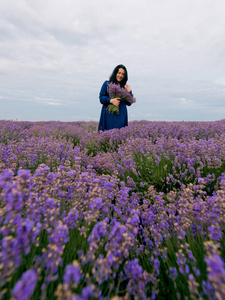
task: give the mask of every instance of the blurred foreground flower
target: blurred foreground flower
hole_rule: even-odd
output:
[[[27,300],[25,299],[30,299],[30,297],[32,294],[35,288],[37,280],[37,275],[35,271],[33,270],[28,270],[23,274],[21,278],[16,284],[14,288],[12,293],[15,299],[19,300],[20,299]]]

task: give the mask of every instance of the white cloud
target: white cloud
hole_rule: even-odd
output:
[[[0,22],[0,92],[7,100],[36,102],[38,97],[40,105],[46,105],[58,107],[76,105],[77,115],[97,119],[101,108],[98,98],[98,94],[102,83],[110,74],[115,66],[120,63],[124,63],[128,68],[130,84],[137,99],[135,106],[135,113],[138,118],[158,118],[162,120],[168,117],[176,105],[182,109],[185,105],[197,110],[201,115],[203,106],[213,107],[215,102],[220,108],[224,108],[225,62],[225,47],[223,40],[225,27],[224,18],[225,1],[221,0],[214,2],[210,0],[187,1],[173,0],[168,1],[160,0],[126,0],[122,1],[88,0],[77,1],[69,0],[62,1],[56,0],[18,0],[1,1],[0,8],[1,17]],[[156,110],[151,114],[143,115],[146,107]],[[24,111],[24,119],[32,118],[32,114]],[[186,111],[187,118],[192,119],[191,112]],[[219,114],[214,114],[212,109],[212,118],[217,119]],[[57,114],[52,115],[49,109],[49,115],[52,119]],[[87,115],[83,114],[83,110],[87,110]]]
[[[37,102],[41,103],[40,102],[45,104],[48,105],[53,105],[57,106],[59,105],[63,105],[63,103],[58,100],[51,98],[40,98],[38,97],[36,98]]]
[[[183,104],[187,104],[187,102],[186,98],[182,97],[183,98],[179,98],[180,103]]]
[[[221,86],[225,86],[225,77],[220,77],[222,78],[217,78],[215,81],[216,84]]]

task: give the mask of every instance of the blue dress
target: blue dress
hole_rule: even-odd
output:
[[[131,104],[127,102],[123,101],[120,102],[119,107],[119,114],[114,114],[110,113],[106,110],[108,105],[110,104],[110,99],[107,87],[110,82],[111,81],[105,81],[102,86],[99,96],[100,102],[103,106],[102,107],[99,124],[98,129],[99,130],[108,130],[116,128],[121,128],[127,126],[128,126],[128,120],[127,105],[130,106]]]

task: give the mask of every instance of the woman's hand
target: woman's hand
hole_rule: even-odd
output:
[[[125,87],[129,93],[131,91],[131,87],[127,84],[126,83]]]
[[[121,98],[114,98],[110,100],[110,103],[116,106],[117,107],[118,107],[120,103],[119,99]]]

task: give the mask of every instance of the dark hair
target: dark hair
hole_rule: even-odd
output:
[[[116,79],[116,76],[120,68],[121,68],[125,71],[123,80],[119,83],[123,88],[125,86],[128,79],[128,75],[126,67],[124,65],[120,64],[121,65],[116,66],[111,75],[109,78],[110,82],[117,83],[118,83]]]

